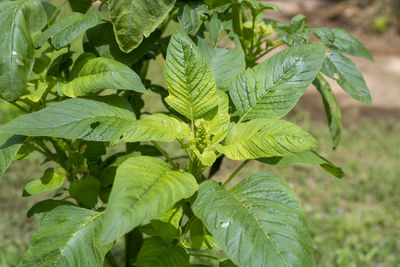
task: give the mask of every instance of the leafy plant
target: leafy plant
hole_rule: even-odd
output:
[[[282,119],[296,104],[312,82],[321,94],[327,115],[334,147],[339,144],[342,125],[340,109],[326,79],[332,78],[352,97],[369,105],[371,100],[366,83],[354,64],[343,53],[373,59],[364,46],[342,29],[308,28],[304,15],[298,15],[286,24],[264,19],[264,10],[280,11],[277,6],[253,0],[192,1],[114,0],[102,1],[97,11],[90,1],[69,1],[74,13],[60,12],[67,7],[34,0],[1,1],[0,74],[0,96],[26,113],[0,127],[0,173],[3,174],[12,161],[26,158],[35,150],[57,166],[46,169],[42,177],[28,181],[24,189],[24,197],[51,191],[54,197],[35,203],[26,216],[41,215],[40,224],[22,261],[21,266],[102,266],[105,258],[111,267],[119,264],[110,250],[121,236],[125,238],[125,266],[197,266],[201,260],[210,259],[209,264],[224,266],[314,266],[315,262],[307,224],[299,201],[288,184],[276,175],[264,172],[249,176],[231,188],[228,184],[252,158],[273,166],[300,163],[318,165],[338,178],[344,177],[342,170],[315,152],[317,140],[299,126]],[[153,83],[147,74],[151,61],[160,55],[165,59],[165,83],[167,87]],[[225,157],[242,162],[234,172],[222,182],[212,179]],[[144,104],[142,96],[150,93],[161,95],[163,111],[156,112]],[[265,55],[283,45],[290,46],[264,60]],[[319,41],[311,43],[309,35],[315,35]],[[74,41],[83,33],[83,43]],[[167,148],[159,142],[172,142]],[[154,106],[156,98],[152,97],[149,104]]]

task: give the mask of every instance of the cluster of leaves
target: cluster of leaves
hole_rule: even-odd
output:
[[[341,114],[335,98],[324,76],[334,79],[350,96],[367,104],[371,101],[364,79],[353,63],[343,53],[372,59],[367,49],[342,29],[308,28],[304,16],[298,15],[287,24],[264,19],[264,10],[279,10],[277,6],[253,0],[209,0],[192,2],[169,0],[103,0],[98,11],[92,8],[92,1],[69,1],[73,12],[61,17],[59,11],[65,7],[35,0],[17,0],[0,2],[0,91],[1,97],[27,113],[0,127],[0,174],[4,173],[12,161],[26,158],[35,150],[59,166],[45,170],[44,176],[27,182],[23,195],[28,196],[53,191],[55,197],[36,203],[28,212],[26,216],[41,215],[40,224],[22,261],[22,266],[101,266],[106,257],[110,265],[119,266],[109,251],[117,239],[126,236],[126,266],[199,266],[194,263],[197,258],[211,258],[222,266],[315,266],[308,228],[298,200],[289,185],[276,175],[264,172],[251,175],[230,189],[226,189],[227,184],[252,158],[268,164],[282,165],[301,163],[318,165],[335,176],[343,177],[342,170],[315,152],[317,141],[299,126],[282,119],[296,104],[312,82],[321,94],[328,118],[334,146],[338,146],[341,129]],[[149,62],[159,55],[165,58],[165,80],[167,88],[152,83],[147,77]],[[243,162],[223,184],[211,179],[224,157]],[[144,103],[141,97],[149,91],[159,94],[167,112],[148,114],[143,112]],[[158,142],[176,142],[186,160],[177,162]],[[76,57],[70,43],[83,33],[82,53]],[[267,53],[284,44],[290,46],[258,64]],[[106,148],[125,142],[124,150],[113,154]],[[175,23],[181,29],[168,36],[166,27]],[[311,33],[319,39],[315,44],[309,40]],[[212,251],[223,251],[220,257],[212,257]],[[212,167],[209,176],[204,174],[207,167]]]

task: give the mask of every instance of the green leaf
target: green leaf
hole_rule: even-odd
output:
[[[299,98],[305,91],[309,85],[315,78],[325,57],[323,46],[312,45],[308,44],[288,48],[276,54],[250,70],[239,73],[232,81],[230,92],[230,96],[240,115],[242,120],[257,118],[264,118],[275,119],[280,118],[288,113],[294,106],[297,102]]]
[[[334,52],[343,53],[361,57],[363,57],[372,61],[373,61],[373,57],[366,47],[360,42],[343,29],[338,28],[330,29],[334,36],[334,40],[333,43],[327,43],[328,49]]]
[[[199,28],[201,24],[201,19],[200,15],[196,10],[195,8],[188,4],[184,4],[180,6],[178,14],[178,20],[181,25],[185,30],[187,32],[191,34],[195,34]]]
[[[5,100],[10,101],[14,101],[23,94],[27,81],[32,69],[34,61],[34,51],[30,34],[29,26],[24,17],[24,11],[29,12],[29,10],[24,10],[24,4],[22,1],[2,1],[0,4],[0,85],[0,93]]]
[[[202,183],[195,201],[192,206],[193,211],[198,218],[200,218],[214,237],[217,243],[225,252],[232,261],[239,266],[315,266],[313,251],[308,228],[300,204],[293,191],[285,181],[273,174],[264,172],[253,175],[245,179],[230,190],[226,190],[215,181],[210,180]]]
[[[26,215],[29,218],[33,216],[35,214],[39,214],[46,213],[61,205],[75,205],[69,201],[61,200],[46,199],[46,200],[41,201],[34,204],[28,211]]]
[[[68,0],[69,4],[70,4],[71,8],[74,12],[86,13],[89,9],[91,7],[92,1],[93,0]]]
[[[128,53],[121,51],[118,45],[114,34],[113,27],[111,23],[102,23],[86,31],[85,35],[83,39],[83,46],[85,51],[95,54],[99,57],[103,57],[113,59],[129,66],[139,61],[153,46],[156,41],[160,38],[161,34],[161,30],[155,30],[149,37],[144,39],[142,43],[135,49]]]
[[[371,97],[366,83],[362,75],[355,64],[348,58],[340,54],[332,53],[325,59],[323,68],[321,71],[330,78],[335,79],[342,88],[346,92],[355,99],[365,104],[371,105]]]
[[[213,47],[208,44],[205,39],[198,38],[198,42],[199,48],[203,54],[209,65],[215,78],[216,85],[218,89],[226,91],[229,87],[231,80],[234,76],[240,72],[245,70],[246,66],[245,57],[244,52],[239,42],[236,43],[236,47],[231,50],[224,48]]]
[[[301,163],[315,165],[320,165],[322,168],[336,177],[343,178],[344,174],[341,168],[336,166],[331,162],[324,158],[314,151],[308,151],[301,154],[281,157],[260,158],[258,161],[268,164],[280,166],[288,166],[286,165]]]
[[[64,100],[39,111],[21,116],[6,124],[0,128],[1,131],[29,136],[47,136],[74,139],[82,139],[90,141],[109,141],[114,138],[122,126],[135,120],[135,117],[128,102],[123,98],[116,96],[103,96],[90,99],[79,98]]]
[[[63,185],[65,178],[65,176],[58,170],[54,170],[54,168],[48,168],[46,170],[41,178],[31,180],[25,185],[24,192],[23,196],[30,196],[42,193],[47,191],[51,191],[55,190],[59,188]]]
[[[80,65],[78,59],[72,71],[76,75],[70,82],[60,83],[60,90],[67,96],[72,97],[85,96],[85,95],[97,93],[105,89],[128,90],[144,93],[146,90],[139,76],[131,69],[125,65],[114,60],[105,58],[96,58],[94,56],[85,60]],[[85,55],[86,54],[82,54],[81,57]]]
[[[219,263],[219,267],[236,267],[236,265],[230,260],[225,260],[223,261],[222,261]]]
[[[164,267],[168,266],[181,267],[185,267],[189,266],[189,257],[185,249],[175,244],[168,244],[164,242],[161,238],[155,237],[151,237],[145,241],[140,249],[136,265],[138,267]]]
[[[17,154],[21,146],[24,139],[24,137],[7,133],[0,131],[0,178],[4,173],[7,169]]]
[[[176,31],[171,38],[168,48],[166,61],[165,78],[169,91],[169,95],[165,100],[171,107],[192,121],[199,118],[217,105],[216,87],[214,78],[205,59],[200,51],[186,34],[181,31]]]
[[[292,123],[281,120],[256,119],[243,123],[235,124],[230,128],[226,137],[222,145],[217,145],[216,147],[219,152],[224,153],[229,159],[240,160],[251,159],[263,157],[282,156],[297,154],[313,149],[317,146],[317,142],[313,137],[298,126]]]
[[[322,75],[318,74],[316,79],[313,81],[313,85],[317,88],[322,97],[323,102],[328,121],[330,133],[332,138],[333,144],[333,150],[337,147],[340,141],[342,128],[342,117],[340,108],[328,82],[324,78]]]
[[[201,221],[197,218],[196,218],[191,222],[190,227],[190,241],[192,248],[196,249],[197,250],[202,250],[213,249],[215,246],[215,240],[207,230]]]
[[[230,122],[229,107],[229,99],[228,95],[220,90],[217,90],[217,110],[215,115],[213,116],[208,117],[208,114],[205,114],[204,118],[207,122],[207,125],[210,131],[210,133],[216,136],[224,132],[223,134],[225,134]]]
[[[22,6],[23,4],[23,11],[25,18],[27,26],[28,27],[32,37],[33,36],[34,36],[40,32],[46,26],[47,22],[47,14],[43,6],[42,5],[41,1],[37,0],[18,0],[18,1]]]
[[[45,214],[42,218],[40,222],[38,231],[33,234],[29,248],[22,260],[21,266],[74,266],[78,267],[93,266],[103,266],[105,254],[111,249],[112,245],[103,243],[100,239],[102,228],[102,213],[69,205],[62,205]]]
[[[161,237],[166,244],[172,243],[174,239],[178,236],[180,223],[183,213],[183,209],[181,205],[175,205],[174,207],[159,218],[151,220],[151,223],[140,228],[141,232],[143,232],[148,235]]]
[[[93,208],[96,205],[98,201],[98,197],[100,189],[101,184],[99,180],[92,176],[86,176],[81,179],[82,180],[77,180],[73,181],[70,185],[69,191],[72,197],[87,207]]]
[[[127,52],[128,53],[138,46],[142,41],[143,37],[148,37],[167,16],[174,6],[176,0],[134,0],[136,1],[128,0],[109,0],[109,11],[117,41],[122,51]]]
[[[191,132],[189,126],[179,120],[168,115],[162,114],[153,114],[138,120],[129,122],[122,126],[116,137],[112,142],[113,144],[121,142],[153,141],[170,142],[178,138],[182,138],[188,140],[191,138]]]
[[[133,229],[137,226],[148,222],[152,219],[159,217],[169,210],[181,199],[190,197],[198,188],[197,182],[191,174],[180,171],[173,171],[166,162],[157,158],[145,156],[138,156],[129,159],[122,163],[118,168],[104,219],[105,226],[103,236],[104,240],[108,241],[112,241]]]
[[[35,47],[39,47],[43,45],[51,37],[51,43],[57,50],[69,44],[77,37],[82,33],[100,23],[100,15],[98,11],[93,10],[86,15],[76,12],[70,14],[58,20],[50,27],[39,36],[35,43]]]

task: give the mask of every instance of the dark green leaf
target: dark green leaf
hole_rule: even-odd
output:
[[[313,80],[313,84],[317,89],[322,97],[323,102],[329,125],[329,128],[333,143],[333,150],[337,147],[340,141],[342,128],[342,117],[340,108],[328,82],[324,78],[320,73],[314,81]]]
[[[165,243],[161,238],[157,237],[151,237],[145,241],[140,249],[136,265],[138,267],[165,267],[169,266],[178,267],[185,267],[189,266],[189,257],[185,249],[173,243],[169,244]]]
[[[36,203],[29,209],[26,215],[29,218],[35,214],[39,214],[46,213],[50,211],[59,206],[64,205],[72,205],[74,204],[68,201],[60,200],[47,199]]]
[[[270,173],[258,173],[247,178],[230,190],[226,190],[215,181],[210,180],[202,183],[195,201],[192,206],[193,211],[203,222],[214,237],[217,243],[225,252],[232,261],[239,266],[272,266],[315,266],[315,262],[308,228],[300,204],[293,191],[285,181]]]
[[[288,48],[276,54],[250,70],[239,73],[232,81],[230,92],[231,98],[241,116],[241,120],[257,118],[264,118],[275,119],[280,118],[288,113],[297,102],[299,98],[305,91],[309,85],[315,78],[320,69],[325,56],[323,47],[309,44]]]
[[[38,231],[32,237],[29,249],[25,254],[22,260],[21,266],[25,267],[38,266],[73,266],[77,267],[96,266],[103,266],[105,254],[111,249],[112,245],[103,243],[100,239],[102,228],[102,213],[69,205],[63,205],[57,207],[43,216],[40,222]]]
[[[273,165],[282,166],[288,166],[286,165],[301,163],[315,165],[319,165],[328,172],[335,176],[335,177],[342,178],[345,176],[341,168],[336,166],[331,162],[327,160],[314,151],[308,151],[301,154],[281,157],[260,158],[258,161],[269,164]]]
[[[198,44],[200,49],[208,63],[210,68],[214,75],[217,88],[225,91],[229,89],[230,82],[233,77],[238,73],[242,71],[246,68],[245,56],[242,48],[240,43],[236,43],[236,47],[234,49],[230,50],[223,48],[213,47],[208,44],[205,39],[198,38]]]
[[[24,139],[24,137],[7,133],[0,131],[0,178],[4,173],[7,169],[13,160],[21,146]]]
[[[58,20],[50,27],[39,36],[35,43],[35,47],[40,47],[50,38],[53,46],[57,49],[59,49],[69,44],[79,35],[89,29],[97,25],[100,21],[100,13],[94,10],[85,15],[78,13],[72,13]]]
[[[371,97],[366,83],[362,75],[355,64],[348,58],[340,54],[335,53],[331,53],[324,61],[324,66],[321,71],[330,78],[335,79],[340,86],[351,96],[355,99],[363,103],[371,105]]]
[[[128,0],[109,0],[109,11],[117,41],[122,51],[127,52],[127,53],[139,46],[143,39],[143,36],[148,37],[167,16],[175,4],[175,0],[134,0],[136,1]]]
[[[328,46],[331,51],[348,54],[356,56],[363,57],[372,61],[373,61],[373,58],[371,54],[365,46],[360,42],[343,29],[337,28],[330,29],[334,35],[334,42],[330,44]]]
[[[131,65],[139,61],[151,48],[154,44],[161,36],[161,31],[157,30],[151,33],[149,37],[144,39],[142,43],[135,49],[128,53],[121,51],[116,41],[112,25],[111,23],[102,23],[88,30],[85,35],[83,41],[83,46],[85,51],[92,53],[98,56],[116,60],[127,65]]]
[[[145,156],[138,156],[129,159],[122,163],[118,168],[104,219],[105,228],[103,238],[107,241],[111,242],[136,227],[159,217],[172,208],[176,202],[184,198],[188,198],[197,190],[198,186],[196,180],[191,174],[180,171],[173,171],[166,162],[157,158]]]
[[[171,38],[168,48],[167,59],[166,57],[165,79],[168,87],[169,95],[165,100],[171,107],[192,121],[199,118],[205,113],[214,108],[217,104],[216,87],[214,77],[205,59],[200,51],[188,36],[182,31],[176,31]]]
[[[101,185],[99,180],[92,176],[85,176],[80,180],[76,180],[72,182],[70,186],[69,191],[72,197],[87,207],[91,208],[95,206],[96,203],[97,205],[100,187]]]
[[[109,141],[113,139],[123,125],[135,120],[134,114],[131,110],[129,103],[123,98],[116,96],[104,96],[91,99],[80,98],[70,99],[57,103],[37,112],[24,115],[19,117],[0,128],[3,131],[11,133],[17,133],[28,136],[48,136],[72,139],[82,139],[92,141]]]
[[[201,24],[201,19],[200,15],[191,5],[187,4],[184,4],[180,6],[180,7],[178,15],[178,20],[181,25],[185,30],[187,32],[191,34],[195,34],[200,26]]]
[[[68,0],[69,4],[70,4],[71,8],[74,12],[86,13],[89,9],[92,3],[92,0]]]
[[[34,51],[30,34],[30,30],[24,16],[24,11],[29,12],[29,10],[25,10],[23,1],[2,1],[0,4],[0,85],[0,94],[8,101],[14,101],[24,93],[28,77],[30,75],[34,61]],[[31,4],[31,1],[26,2]]]

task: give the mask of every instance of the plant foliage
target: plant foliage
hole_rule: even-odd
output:
[[[51,192],[53,197],[38,202],[28,211],[27,216],[39,215],[40,223],[20,266],[102,266],[105,259],[110,266],[120,266],[111,249],[119,238],[125,237],[125,266],[196,266],[205,260],[212,266],[316,266],[310,235],[300,203],[292,189],[282,178],[267,172],[253,174],[231,187],[230,182],[252,158],[269,165],[285,165],[299,163],[318,165],[334,176],[343,178],[343,171],[315,151],[319,142],[306,131],[285,118],[312,83],[321,95],[328,120],[334,148],[339,145],[342,126],[341,111],[327,79],[333,79],[353,98],[367,104],[372,101],[363,76],[352,61],[343,54],[363,57],[372,60],[371,54],[361,43],[342,29],[310,28],[304,15],[297,15],[289,22],[275,22],[264,17],[264,11],[280,12],[279,6],[255,0],[206,0],[202,1],[148,0],[69,1],[69,6],[31,0],[0,1],[0,97],[26,113],[0,127],[0,176],[14,160],[22,160],[34,151],[55,164],[45,170],[42,177],[29,177],[23,191],[23,197]],[[242,162],[238,168],[222,183],[213,179],[224,157]],[[164,77],[166,86],[155,83],[147,73],[155,57],[165,61]],[[272,56],[268,54],[279,47],[283,48]],[[206,176],[207,167],[212,168]]]

